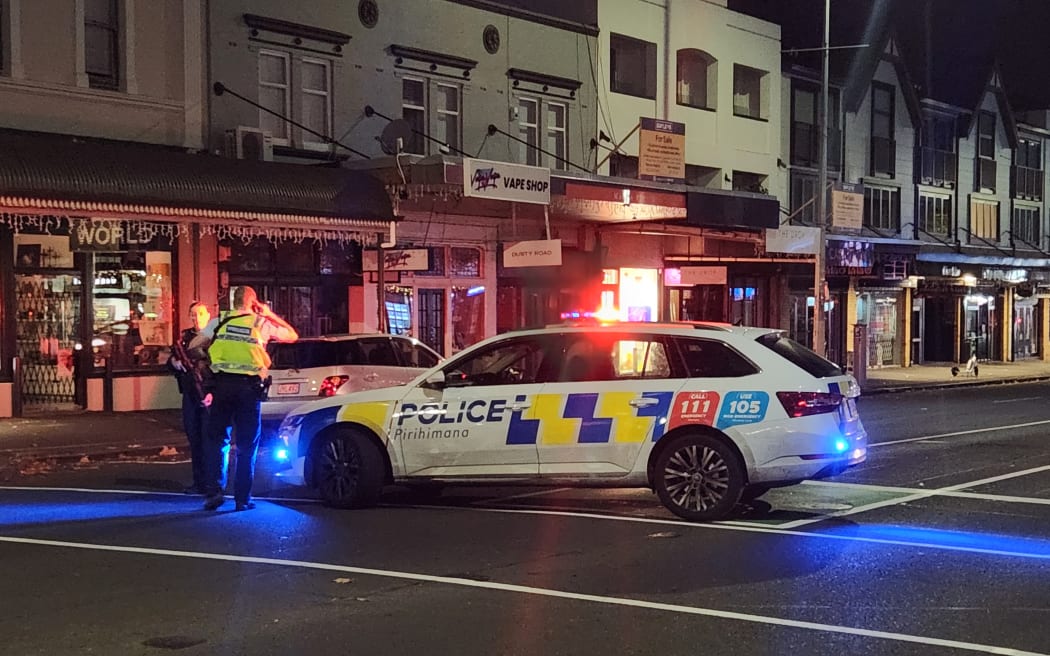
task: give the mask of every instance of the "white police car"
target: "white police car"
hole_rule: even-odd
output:
[[[835,365],[775,330],[706,324],[619,324],[521,330],[484,340],[425,373],[406,386],[361,392],[305,404],[293,410],[279,428],[280,451],[290,466],[277,476],[316,488],[327,503],[345,508],[374,505],[385,484],[515,483],[652,488],[670,511],[689,520],[712,520],[726,516],[741,499],[753,499],[773,487],[836,474],[866,458],[866,434],[855,408],[859,385]]]

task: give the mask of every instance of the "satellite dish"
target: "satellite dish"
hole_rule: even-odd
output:
[[[383,152],[388,155],[397,155],[403,150],[405,143],[409,140],[412,135],[412,129],[409,123],[403,119],[397,119],[389,122],[382,131],[381,135],[377,138],[381,145]]]

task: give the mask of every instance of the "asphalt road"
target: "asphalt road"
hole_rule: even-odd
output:
[[[459,488],[429,500],[392,488],[379,509],[343,512],[321,506],[296,489],[258,487],[279,500],[261,501],[255,511],[205,513],[198,499],[177,494],[187,465],[158,462],[106,464],[34,473],[7,481],[0,491],[0,654],[694,654],[715,655],[1050,654],[1050,384],[1032,384],[887,395],[862,399],[860,410],[873,442],[868,464],[833,479],[773,491],[726,522],[699,526],[676,520],[645,490],[575,490],[559,488]]]

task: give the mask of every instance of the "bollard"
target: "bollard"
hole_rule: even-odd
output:
[[[12,417],[19,418],[23,416],[23,407],[22,390],[23,388],[21,360],[19,356],[12,357],[12,370],[13,378],[11,398],[12,412]]]

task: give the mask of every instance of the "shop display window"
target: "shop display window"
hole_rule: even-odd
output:
[[[454,352],[461,350],[483,339],[485,334],[484,330],[485,286],[478,285],[470,287],[453,287],[451,291],[452,347]]]
[[[172,253],[168,250],[105,254],[94,254],[94,279],[92,303],[93,334],[92,347],[95,367],[105,367],[109,358],[112,368],[122,370],[161,365],[166,362],[177,327],[173,311]]]

